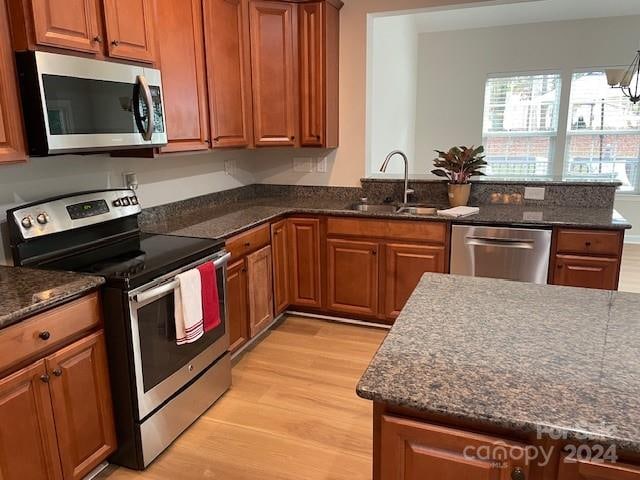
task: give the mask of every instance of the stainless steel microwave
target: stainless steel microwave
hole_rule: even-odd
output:
[[[22,102],[30,156],[40,156],[76,152],[106,151],[161,146],[167,143],[161,79],[160,71],[156,69],[44,52],[22,52],[15,54],[20,82]]]

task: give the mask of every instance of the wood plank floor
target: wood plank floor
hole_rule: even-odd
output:
[[[640,244],[625,244],[623,252],[623,257],[619,289],[624,291],[640,293]]]
[[[371,403],[358,398],[355,393],[356,383],[386,334],[386,330],[339,324],[290,316],[251,351],[247,352],[233,369],[233,388],[175,442],[164,454],[142,473],[111,467],[97,477],[112,480],[134,479],[157,480],[163,479],[286,480],[354,480],[371,478],[372,412]]]

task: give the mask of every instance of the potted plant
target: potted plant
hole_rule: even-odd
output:
[[[444,177],[449,180],[448,189],[449,202],[452,207],[467,205],[469,199],[471,187],[470,179],[474,176],[481,176],[486,175],[482,170],[488,163],[484,160],[485,156],[481,155],[484,151],[484,147],[480,146],[476,148],[472,147],[461,146],[459,147],[453,147],[447,152],[436,150],[439,157],[433,160],[435,168],[432,173],[440,177]]]

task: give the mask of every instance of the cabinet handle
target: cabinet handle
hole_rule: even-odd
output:
[[[49,339],[50,337],[51,336],[49,331],[43,331],[39,333],[39,338],[45,341]]]
[[[54,376],[58,377],[62,376],[63,373],[61,369],[59,368],[55,368],[57,369],[54,369],[52,373],[53,373]]]
[[[511,475],[511,479],[514,480],[525,480],[525,476],[524,471],[519,467],[517,467],[512,470]]]
[[[98,44],[102,43],[102,37],[99,35],[98,35],[93,38],[93,42],[98,43]]]
[[[49,383],[49,379],[50,379],[49,375],[45,373],[46,374],[44,374],[40,376],[40,380],[44,383]]]
[[[116,47],[119,46],[119,41],[117,40],[113,40],[111,43],[112,45]]]

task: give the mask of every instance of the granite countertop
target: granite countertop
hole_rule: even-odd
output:
[[[91,276],[68,272],[28,269],[30,268],[0,266],[0,329],[16,323],[44,310],[66,302],[77,296],[101,286],[105,280],[101,277]]]
[[[423,278],[357,386],[357,392],[360,397],[427,413],[452,417],[525,432],[539,432],[541,427],[551,427],[569,439],[590,440],[640,454],[640,294],[530,284],[452,275],[426,274]],[[460,300],[451,301],[451,292],[464,292]]]
[[[157,216],[142,225],[145,232],[212,238],[227,238],[265,222],[286,214],[319,214],[413,220],[447,220],[457,224],[473,224],[515,226],[531,226],[548,227],[557,225],[575,227],[605,229],[631,229],[631,225],[612,208],[591,208],[509,205],[481,205],[479,214],[463,218],[451,219],[435,215],[417,215],[371,212],[359,212],[349,209],[353,202],[341,199],[274,197],[276,198],[263,198],[224,205],[213,205],[187,211],[173,211],[169,205],[164,215]]]

